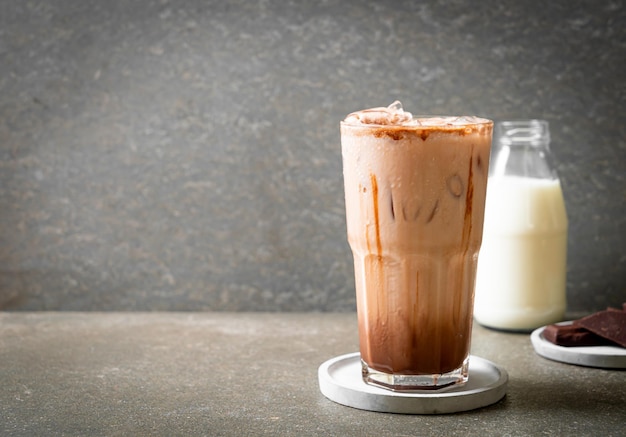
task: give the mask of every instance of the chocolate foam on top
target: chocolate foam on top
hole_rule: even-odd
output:
[[[404,110],[400,101],[396,101],[387,107],[377,107],[354,112],[350,114],[345,118],[344,123],[350,125],[363,125],[409,127],[454,127],[490,123],[490,120],[473,116],[415,116],[410,112]]]

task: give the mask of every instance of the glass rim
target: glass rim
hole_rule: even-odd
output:
[[[453,119],[451,120],[467,119],[462,122],[456,123],[420,124],[412,124],[411,122],[399,124],[355,123],[357,122],[349,122],[344,119],[340,121],[341,126],[345,126],[367,128],[384,128],[391,129],[395,128],[400,129],[436,129],[455,130],[466,127],[490,125],[494,126],[496,122],[494,120],[479,116],[461,115],[447,115],[425,114],[412,115],[411,121],[423,119]]]

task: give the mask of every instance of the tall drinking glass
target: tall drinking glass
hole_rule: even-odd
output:
[[[353,113],[340,123],[348,239],[354,258],[360,348],[363,378],[367,383],[398,391],[432,389],[463,383],[467,380],[477,258],[481,243],[486,189],[493,124],[490,120],[474,117],[413,117],[396,102],[386,108],[374,108]]]

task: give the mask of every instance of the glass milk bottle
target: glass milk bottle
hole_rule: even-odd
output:
[[[507,121],[496,124],[494,132],[494,142],[489,173],[482,245],[480,249],[476,285],[474,314],[476,321],[485,326],[504,330],[527,331],[562,320],[566,309],[566,261],[568,221],[560,182],[551,161],[549,127],[547,121],[537,120]]]

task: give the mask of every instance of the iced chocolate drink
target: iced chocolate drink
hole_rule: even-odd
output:
[[[394,390],[408,390],[436,388],[466,381],[471,334],[474,286],[478,253],[481,243],[486,189],[493,122],[475,117],[414,117],[397,102],[388,107],[363,110],[349,115],[341,124],[341,134],[348,238],[354,257],[360,346],[364,381]]]

